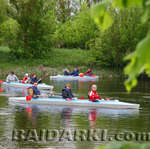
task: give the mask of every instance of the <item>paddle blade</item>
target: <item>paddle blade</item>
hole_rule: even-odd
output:
[[[72,99],[70,98],[66,98],[67,101],[72,101]]]
[[[84,77],[84,74],[82,73],[79,74],[80,77]]]
[[[31,101],[32,97],[30,96],[26,96],[26,101]]]
[[[0,93],[3,92],[3,88],[0,88]]]
[[[86,99],[84,97],[80,97],[81,100]]]
[[[0,84],[4,83],[4,81],[0,80]]]
[[[96,75],[91,75],[91,77],[96,77]]]

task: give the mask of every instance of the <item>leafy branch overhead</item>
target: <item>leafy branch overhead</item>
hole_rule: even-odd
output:
[[[145,9],[143,9],[143,14],[141,17],[141,21],[142,23],[146,23],[149,22],[150,18],[150,0],[105,0],[105,1],[96,5],[92,7],[91,14],[91,15],[95,21],[100,27],[100,28],[102,31],[106,31],[113,23],[113,18],[109,12],[108,9],[112,7],[119,10],[120,9],[136,7],[140,7]],[[137,85],[137,78],[140,74],[146,72],[149,76],[150,74],[150,29],[149,27],[149,31],[144,39],[138,43],[136,47],[136,51],[131,54],[124,59],[125,61],[129,61],[129,63],[125,68],[124,70],[126,75],[128,75],[128,78],[125,83],[127,91],[131,91],[131,89]]]

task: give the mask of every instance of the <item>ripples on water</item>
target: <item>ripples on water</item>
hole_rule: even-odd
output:
[[[14,128],[19,129],[29,129],[33,128],[38,131],[41,129],[79,129],[86,129],[93,128],[108,129],[110,135],[120,132],[130,131],[135,132],[150,132],[150,86],[150,82],[145,81],[140,81],[139,86],[133,90],[133,92],[129,94],[125,92],[123,80],[119,79],[103,79],[96,83],[99,87],[98,91],[102,97],[107,97],[116,98],[122,101],[137,103],[141,105],[142,110],[125,110],[101,109],[77,108],[49,106],[25,105],[9,105],[8,101],[8,97],[12,95],[25,95],[27,91],[20,90],[18,89],[16,90],[8,88],[6,91],[1,94],[0,99],[0,149],[7,148],[13,149],[28,148],[26,149],[35,148],[54,149],[58,148],[63,149],[82,149],[84,148],[89,149],[93,149],[97,146],[106,142],[88,142],[84,141],[70,142],[69,143],[65,141],[59,142],[21,142],[15,142],[11,141],[12,133]],[[92,83],[94,82],[71,82],[73,92],[79,97],[86,97]],[[57,92],[60,92],[64,86],[66,82],[50,82],[54,85]],[[47,83],[50,83],[48,79]]]

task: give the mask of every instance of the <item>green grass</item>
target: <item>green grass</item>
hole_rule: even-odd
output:
[[[18,59],[10,60],[9,57],[9,52],[10,52],[9,48],[5,47],[0,47],[0,69],[4,68],[15,67],[27,65],[28,66],[36,66],[42,64],[43,66],[54,67],[72,67],[83,66],[87,66],[89,61],[88,56],[89,58],[89,51],[84,50],[86,51],[75,49],[52,49],[48,54],[46,58],[36,59],[28,59],[16,60]]]
[[[10,51],[8,47],[0,47],[0,73],[1,75],[5,75],[9,73],[10,70],[14,70],[17,74],[22,76],[25,72],[34,72],[39,73],[43,71],[49,71],[53,73],[62,73],[62,71],[64,68],[68,68],[71,70],[76,67],[78,67],[82,70],[86,70],[89,66],[89,58],[90,52],[86,50],[74,49],[53,49],[48,53],[46,58],[36,59],[23,59],[19,60],[15,59],[14,60],[10,59]]]
[[[36,73],[40,75],[43,73],[47,72],[51,72],[51,74],[60,74],[64,68],[68,68],[68,69],[72,70],[76,67],[80,68],[80,72],[86,72],[89,67],[93,69],[95,74],[99,75],[100,76],[106,76],[111,74],[111,71],[109,71],[102,69],[93,67],[93,65],[91,65],[92,58],[90,54],[90,51],[86,50],[76,49],[56,49],[54,48],[48,53],[46,58],[36,59],[14,59],[10,59],[10,51],[8,47],[0,47],[0,76],[4,78],[9,72],[11,70],[15,71],[15,73],[19,76],[23,76],[25,72],[32,73]],[[112,73],[113,75],[115,74],[113,73]]]

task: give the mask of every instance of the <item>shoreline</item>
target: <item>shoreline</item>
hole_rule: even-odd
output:
[[[63,74],[63,69],[65,68],[59,67],[56,68],[40,65],[36,66],[19,66],[13,69],[3,68],[2,70],[0,67],[0,80],[5,79],[7,75],[8,75],[11,70],[13,70],[18,77],[23,77],[25,73],[26,73],[30,74],[35,73],[39,76],[43,76],[47,73],[50,72],[49,76],[51,76],[59,74]],[[118,72],[114,71],[101,69],[101,70],[96,69],[92,69],[94,73],[94,75],[98,75],[101,78],[112,78],[116,77],[123,76],[122,72]],[[80,73],[84,73],[89,68],[85,66],[80,66],[82,67],[78,67],[80,71]],[[74,67],[71,68],[71,67],[68,68],[72,71]]]

